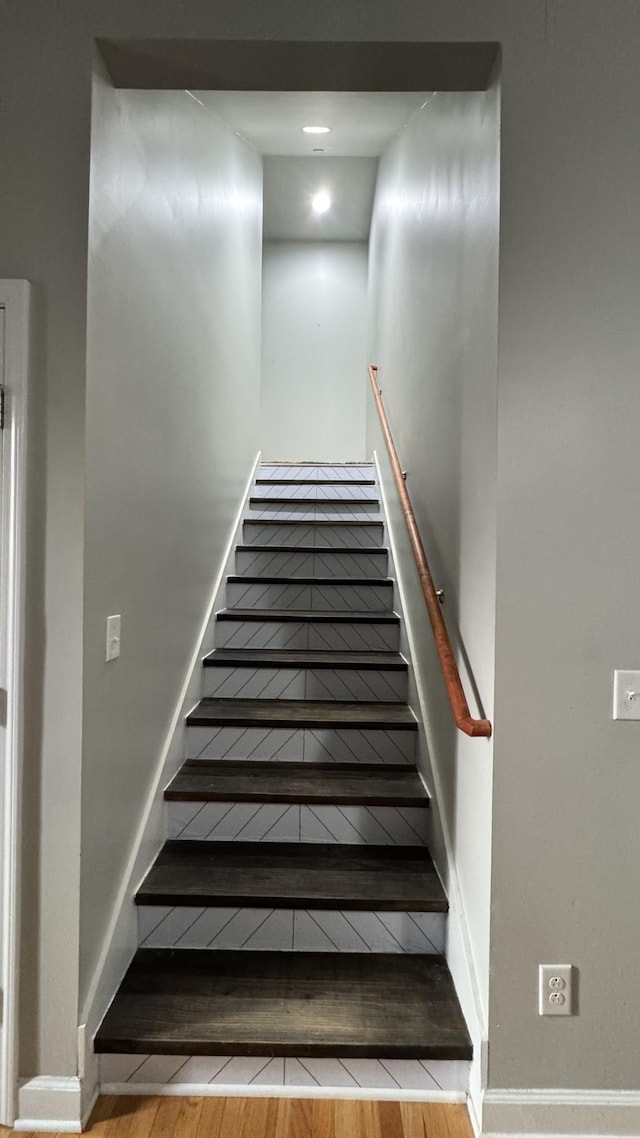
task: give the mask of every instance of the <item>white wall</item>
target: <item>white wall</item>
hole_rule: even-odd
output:
[[[260,294],[262,166],[260,157],[217,119],[182,92],[116,92],[98,76],[94,90],[89,261],[84,648],[84,725],[80,1000],[84,1001],[145,801],[246,481],[257,451],[260,362]],[[104,663],[105,620],[110,613],[122,614],[122,653],[119,661]]]
[[[464,676],[464,653],[470,662],[484,713],[493,718],[496,525],[496,417],[498,219],[498,94],[495,88],[485,94],[435,94],[384,154],[380,164],[371,235],[371,359],[379,365],[378,379],[434,577],[446,596],[445,614]],[[416,675],[424,692],[430,764],[429,781],[438,791],[442,822],[449,836],[469,931],[485,1024],[488,1012],[492,742],[471,739],[454,729],[414,564],[389,474],[384,479],[394,506],[391,523],[400,545],[398,568],[410,601],[406,615],[414,633]],[[386,454],[372,397],[368,404],[369,439],[387,471]],[[442,847],[437,856],[448,880],[451,872]],[[476,699],[471,714],[479,714]]]
[[[261,448],[266,459],[344,461],[365,459],[367,248],[364,243],[334,242],[272,242],[264,245],[263,290],[262,411]]]

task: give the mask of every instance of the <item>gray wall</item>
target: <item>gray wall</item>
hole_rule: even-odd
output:
[[[637,0],[486,0],[481,4],[460,0],[368,0],[330,0],[324,3],[186,0],[110,0],[67,0],[63,9],[44,0],[3,3],[0,144],[4,162],[0,208],[0,275],[31,278],[38,302],[33,431],[40,465],[31,500],[28,772],[23,1071],[63,1075],[76,1071],[76,1048],[81,722],[85,337],[91,50],[95,35],[311,40],[500,40],[503,46],[498,402],[497,587],[489,1081],[493,1087],[638,1087],[637,1050],[640,914],[633,896],[633,871],[640,857],[638,726],[610,721],[610,673],[614,665],[638,665],[638,629],[634,609],[640,546],[630,488],[638,483],[640,248],[637,202],[640,169],[637,126],[639,11]],[[535,996],[537,963],[570,959],[580,968],[580,1014],[571,1020],[538,1019]]]
[[[464,654],[469,658],[484,713],[493,717],[496,513],[496,425],[498,233],[498,93],[496,88],[484,94],[435,94],[388,149],[380,162],[370,243],[370,358],[379,366],[378,379],[434,577],[446,594],[445,617],[457,641],[459,664],[464,674]],[[460,885],[486,1023],[488,1001],[492,743],[471,739],[454,729],[417,576],[398,504],[391,514],[399,543],[398,572],[405,586],[416,651],[413,659],[425,702],[430,784],[437,789],[443,825],[447,830]],[[372,397],[368,401],[368,442],[385,464],[386,453]],[[396,502],[395,490],[389,481],[389,501]],[[439,864],[446,867],[445,850],[439,850]]]
[[[98,76],[94,89],[89,256],[88,362],[87,371],[84,700],[80,999],[84,1000],[136,832],[145,798],[210,598],[212,586],[257,449],[260,367],[262,163],[258,154],[183,92],[118,92]],[[122,655],[116,662],[104,663],[105,621],[109,613],[122,614]]]
[[[264,247],[263,288],[262,412],[261,449],[267,459],[347,461],[365,459],[367,248],[363,243],[333,242],[269,242]]]

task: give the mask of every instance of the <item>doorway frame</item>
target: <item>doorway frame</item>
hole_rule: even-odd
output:
[[[0,1033],[0,1123],[12,1127],[17,1113],[18,1071],[18,1013],[20,934],[22,776],[24,759],[25,565],[26,531],[27,421],[30,338],[31,287],[28,281],[1,279],[0,284],[0,309],[4,309],[4,420],[0,501],[0,561],[3,586],[0,596],[0,661],[2,668],[0,697],[4,705],[4,752],[0,780],[0,990],[2,1002]]]

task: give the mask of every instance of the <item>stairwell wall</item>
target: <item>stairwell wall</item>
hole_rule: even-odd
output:
[[[435,580],[446,592],[445,614],[464,677],[468,658],[477,690],[472,713],[493,716],[496,535],[496,440],[499,91],[497,85],[483,93],[436,93],[411,120],[380,160],[370,242],[370,359],[379,365],[378,380]],[[390,523],[397,543],[396,568],[405,592],[405,618],[412,633],[416,678],[425,706],[428,781],[437,794],[441,828],[436,858],[449,887],[452,904],[461,901],[469,937],[485,1032],[488,1012],[492,741],[469,739],[454,728],[397,496],[391,480],[373,399],[368,393],[368,432],[370,445],[376,449],[391,511]],[[459,892],[450,882],[455,867]]]
[[[361,381],[366,361],[367,249],[365,242],[274,241],[265,243],[263,274],[263,367],[261,448],[265,458],[297,460],[354,461],[365,459],[366,392]]]
[[[80,1003],[85,1000],[185,675],[258,445],[262,213],[262,158],[185,92],[114,91],[99,73],[94,82],[89,250],[83,776]],[[105,620],[110,613],[122,614],[122,651],[119,660],[105,664]]]

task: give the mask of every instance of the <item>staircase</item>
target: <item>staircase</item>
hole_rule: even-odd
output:
[[[457,1088],[472,1050],[443,954],[447,901],[427,849],[429,801],[414,764],[418,723],[406,703],[408,665],[399,652],[399,625],[372,465],[261,466],[227,585],[227,608],[216,615],[215,649],[203,662],[203,699],[187,718],[188,759],[165,791],[170,836],[137,893],[140,947],[96,1036],[95,1049],[102,1057],[102,1085],[140,1082],[347,1085],[417,1089]]]

